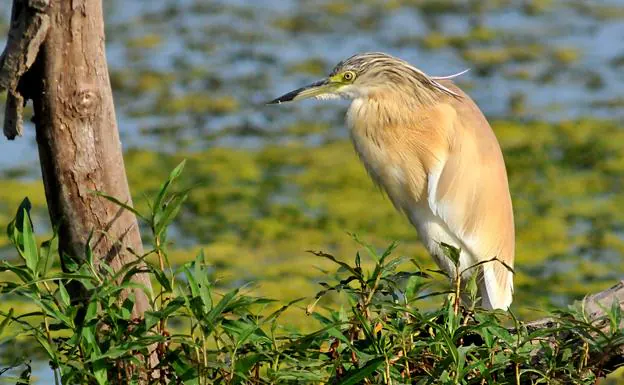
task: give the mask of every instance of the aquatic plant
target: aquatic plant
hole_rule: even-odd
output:
[[[354,237],[364,252],[358,252],[351,264],[323,251],[311,253],[331,263],[315,296],[303,296],[284,304],[249,294],[245,286],[223,290],[215,286],[214,269],[200,250],[192,261],[177,265],[171,264],[167,242],[168,227],[190,193],[173,186],[185,163],[180,164],[150,200],[149,210],[142,212],[107,196],[142,219],[150,230],[154,248],[117,272],[104,264],[96,265],[89,245],[78,259],[58,254],[55,237],[38,245],[32,228],[29,200],[23,201],[6,232],[20,258],[16,262],[4,261],[1,266],[0,294],[19,298],[30,307],[0,311],[0,334],[3,347],[29,341],[36,344],[54,371],[56,384],[133,384],[142,379],[157,383],[210,384],[328,383],[351,384],[397,384],[402,383],[487,384],[564,383],[591,384],[621,364],[624,336],[622,310],[617,302],[599,314],[588,315],[582,305],[551,311],[549,320],[539,326],[521,323],[513,313],[489,312],[476,307],[476,281],[466,283],[466,294],[460,293],[460,285],[432,292],[432,276],[443,273],[413,265],[407,272],[396,269],[408,260],[393,254],[395,244],[380,252]],[[133,295],[120,302],[119,293],[125,289],[142,287],[130,278],[140,272],[147,272],[158,285],[149,294],[152,308],[142,319],[132,317]],[[299,316],[314,319],[317,327],[307,334],[284,326],[280,316],[289,309],[297,309]],[[17,354],[13,369],[22,368],[19,381],[31,381],[29,358]],[[66,286],[78,282],[86,288],[86,298],[71,299]],[[341,308],[323,306],[323,298],[331,295],[345,299]],[[427,309],[422,300],[435,296],[438,306]],[[448,248],[448,256],[458,264],[458,250]],[[139,268],[151,256],[159,261]],[[466,306],[459,306],[459,297],[467,297]],[[66,272],[56,269],[61,258]]]

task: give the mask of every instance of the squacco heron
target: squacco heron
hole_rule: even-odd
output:
[[[357,153],[374,182],[386,192],[396,209],[404,213],[416,229],[422,241],[440,268],[451,277],[456,277],[456,266],[445,254],[443,244],[448,244],[460,250],[459,266],[463,281],[476,272],[481,306],[490,309],[507,309],[512,301],[513,277],[509,267],[513,266],[515,237],[512,206],[503,156],[495,135],[483,114],[469,96],[451,82],[450,77],[431,77],[401,59],[382,53],[365,53],[353,56],[337,65],[327,78],[283,95],[268,104],[274,104],[311,98],[322,99],[343,98],[352,99],[347,115],[351,139]]]

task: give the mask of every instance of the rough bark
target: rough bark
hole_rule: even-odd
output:
[[[60,252],[77,257],[83,256],[88,237],[93,232],[91,246],[99,263],[105,263],[117,270],[123,265],[137,259],[128,249],[139,255],[143,252],[136,216],[131,213],[96,195],[91,191],[99,191],[131,204],[131,200],[122,155],[106,61],[102,0],[14,0],[11,27],[7,46],[0,62],[0,90],[7,89],[8,94],[5,134],[11,139],[20,133],[22,103],[30,98],[33,102],[37,141],[49,213],[53,224],[58,227]],[[143,291],[137,289],[134,313],[137,317],[150,307],[148,299]],[[148,275],[136,275],[136,280],[149,288],[150,284]]]

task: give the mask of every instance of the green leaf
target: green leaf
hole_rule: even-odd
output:
[[[614,298],[610,309],[607,313],[610,323],[610,327],[611,333],[617,333],[622,331],[622,309],[618,300]]]
[[[363,276],[362,275],[361,272],[356,271],[355,269],[348,264],[344,262],[338,260],[332,255],[324,252],[308,250],[308,252],[314,255],[328,259],[337,264],[348,271],[355,276],[359,278]]]
[[[460,261],[460,249],[457,248],[453,246],[443,242],[441,242],[440,245],[443,250],[444,254],[449,258],[450,258],[453,263],[455,267],[459,267]]]
[[[73,328],[69,325],[63,322],[59,323],[52,323],[49,325],[49,329],[52,331],[68,330],[72,330]]]
[[[63,304],[66,308],[70,306],[70,297],[62,281],[58,281],[58,288],[61,300]]]
[[[386,263],[383,267],[383,271],[384,275],[386,275],[395,272],[398,266],[408,260],[408,258],[406,257],[397,257],[393,259],[392,259]]]
[[[199,292],[202,302],[207,309],[212,308],[213,302],[211,292],[211,284],[209,280],[209,276],[207,272],[201,267],[205,266],[205,256],[202,248],[196,257],[195,264],[195,276],[197,280]]]
[[[107,372],[108,369],[107,360],[103,359],[98,359],[93,362],[93,375],[99,385],[108,385]]]
[[[154,232],[156,237],[160,236],[166,228],[174,219],[181,208],[182,204],[185,202],[188,197],[188,191],[173,196],[162,210],[160,215],[156,217],[157,221],[155,224],[155,228]]]
[[[39,255],[35,238],[32,230],[32,226],[30,217],[28,211],[24,210],[23,221],[22,227],[24,232],[22,233],[23,239],[23,245],[24,249],[23,254],[27,267],[33,272],[37,272],[37,267],[39,260]]]
[[[186,164],[186,160],[184,160],[179,164],[178,164],[170,174],[168,180],[162,185],[156,198],[153,205],[153,217],[154,219],[161,210],[161,206],[166,195],[168,191],[174,180],[178,178],[181,174]]]
[[[380,259],[380,264],[383,264],[386,258],[391,255],[398,245],[398,243],[393,241],[387,249],[385,250]]]
[[[53,361],[57,360],[56,359],[55,351],[48,341],[43,335],[39,333],[35,333],[34,336],[41,346],[45,351],[47,354],[49,359]]]
[[[54,262],[56,255],[58,252],[58,238],[56,230],[55,230],[52,238],[48,240],[43,242],[40,248],[39,255],[39,262],[37,267],[37,271],[39,275],[45,277],[51,268]]]
[[[95,328],[96,330],[95,324],[94,324],[87,327],[83,327],[81,330],[82,336],[84,340],[84,345],[88,347],[88,348],[97,351],[99,354],[99,347],[96,339],[95,332]]]
[[[84,323],[85,321],[85,323],[97,317],[97,308],[98,310],[97,302],[90,302],[88,305],[85,315]]]
[[[193,363],[183,360],[182,355],[177,351],[171,351],[167,356],[167,360],[171,362],[171,366],[172,366],[176,374],[184,385],[199,385],[199,379],[197,371],[195,366]]]
[[[169,280],[165,273],[166,272],[161,271],[157,269],[152,269],[151,271],[165,292],[169,293],[172,292],[171,282]]]
[[[5,261],[2,261],[2,265],[0,265],[0,272],[10,271],[18,277],[19,277],[22,282],[30,284],[33,280],[32,272],[28,268],[23,265],[18,266],[14,266],[9,263]]]
[[[13,220],[11,220],[7,226],[7,235],[9,239],[19,252],[22,257],[23,243],[23,224],[30,211],[32,206],[28,198],[25,198],[20,204],[15,216]],[[29,222],[31,220],[28,218]]]
[[[114,197],[106,194],[102,192],[92,190],[90,192],[107,200],[131,212],[139,218],[147,222],[149,220],[145,217],[139,212],[134,208],[126,203],[125,203]]]
[[[288,309],[293,305],[306,299],[308,298],[306,297],[301,297],[291,301],[285,305],[281,306],[281,307],[265,317],[264,316],[263,324],[279,317],[282,313]]]
[[[192,298],[193,297],[198,297],[200,294],[199,286],[196,279],[195,280],[195,275],[191,272],[187,264],[184,268],[185,276],[186,276],[191,293]]]
[[[212,331],[218,318],[232,301],[238,293],[239,289],[236,289],[231,291],[224,295],[222,299],[211,309],[202,321],[207,327],[207,332]]]
[[[234,381],[235,384],[240,384],[244,380],[248,378],[247,374],[256,364],[261,362],[267,359],[265,355],[261,354],[251,354],[238,359],[235,366],[235,372],[237,376]]]
[[[475,273],[471,275],[466,285],[466,289],[464,289],[468,292],[470,300],[476,300],[476,299],[478,295],[478,290],[477,279],[480,275]]]
[[[80,265],[77,260],[73,257],[65,253],[61,252],[60,251],[60,256],[61,264],[63,267],[63,271],[73,273],[79,270]]]
[[[147,352],[150,346],[156,343],[162,342],[166,340],[166,338],[160,335],[151,335],[142,337],[136,340],[125,342],[113,347],[103,354],[98,356],[94,361],[105,359],[115,359],[121,357],[125,357],[125,359],[129,359],[135,352]]]
[[[184,168],[186,163],[186,159],[185,159],[177,165],[172,171],[169,176],[169,180],[171,181],[179,177],[181,174]]]
[[[341,385],[349,385],[358,384],[370,375],[375,372],[380,365],[385,361],[384,357],[379,357],[369,361],[364,367],[354,370],[348,372],[339,383]]]
[[[271,343],[271,339],[260,329],[258,325],[251,321],[246,319],[242,319],[238,320],[224,320],[222,324],[223,329],[227,331],[235,337],[237,348],[249,340],[251,343],[262,342]]]
[[[306,381],[303,383],[322,383],[326,378],[319,373],[318,374],[318,370],[314,371],[314,372],[302,370],[279,370],[276,374],[277,378],[285,383],[292,383],[289,381],[298,381],[295,383],[301,383],[302,381]]]
[[[162,310],[158,311],[145,311],[145,321],[146,329],[149,330],[155,325],[162,319],[166,319],[185,304],[186,300],[182,297],[176,297],[166,304],[166,305]]]
[[[124,301],[122,304],[121,311],[121,315],[124,320],[130,320],[132,317],[132,311],[134,307],[135,300],[135,296],[133,292],[130,292],[128,296]]]
[[[12,307],[9,311],[8,316],[7,314],[0,324],[0,335],[2,335],[4,330],[11,320],[13,318],[14,310]]]
[[[91,245],[92,235],[93,237],[93,232],[92,230],[89,234],[89,235],[85,244],[85,254],[86,260],[89,266],[94,267],[95,265],[94,257],[93,252]]]
[[[458,346],[458,361],[456,365],[456,380],[463,378],[467,372],[465,367],[466,363],[466,355],[470,352],[475,349],[475,346]],[[459,383],[459,381],[456,382]]]
[[[156,312],[146,311],[144,314],[145,330],[149,330],[155,326],[160,320],[161,318],[161,314],[160,312]]]
[[[162,315],[163,318],[169,317],[171,315],[185,304],[185,299],[181,297],[177,297],[168,302],[164,309],[160,311]]]
[[[27,197],[22,200],[19,206],[14,220],[14,224],[16,228],[19,232],[23,232],[23,224],[25,212],[28,216],[31,211],[32,207],[31,201]]]
[[[405,294],[408,300],[412,299],[416,294],[420,292],[423,287],[428,283],[426,279],[421,276],[417,275],[412,275],[408,280],[406,285]]]
[[[445,328],[440,325],[436,324],[437,323],[427,321],[426,324],[427,324],[438,332],[438,335],[442,336],[445,348],[451,353],[453,363],[457,364],[459,360],[459,353],[456,345],[453,341],[451,337]]]
[[[382,260],[381,259],[378,255],[376,250],[369,244],[360,240],[358,236],[354,233],[350,233],[350,236],[359,244],[365,248],[371,257],[375,262],[379,262]],[[395,247],[394,242],[386,251],[390,250],[390,251]]]
[[[58,308],[55,301],[49,296],[41,296],[39,292],[38,292],[33,289],[33,291],[21,291],[20,294],[27,298],[45,312],[46,315],[50,317],[68,324],[72,321],[62,312]]]

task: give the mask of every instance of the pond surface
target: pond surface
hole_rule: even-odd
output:
[[[224,286],[258,281],[258,293],[286,300],[316,292],[319,273],[306,249],[324,249],[350,259],[358,246],[344,233],[354,232],[381,249],[394,240],[401,242],[397,252],[430,264],[412,229],[375,190],[352,151],[343,122],[348,102],[307,102],[279,107],[263,105],[265,101],[326,75],[337,62],[359,51],[382,51],[399,56],[431,75],[447,75],[471,69],[457,80],[489,117],[505,152],[516,216],[517,240],[516,311],[527,319],[539,316],[531,308],[568,303],[586,293],[605,288],[624,274],[624,221],[621,216],[624,157],[624,0],[463,1],[455,0],[363,1],[327,1],[105,0],[107,54],[128,173],[137,206],[145,209],[143,194],[152,194],[167,173],[183,158],[189,159],[184,183],[201,185],[191,196],[173,231],[173,259],[182,264],[203,246]],[[27,123],[25,136],[13,142],[0,139],[0,228],[4,228],[25,194],[34,202],[38,234],[49,234],[32,124]],[[10,11],[7,0],[0,5],[0,36],[4,36]],[[0,251],[12,255],[5,239],[1,239]]]
[[[440,75],[452,74],[467,68],[472,70],[459,79],[488,116],[507,116],[554,121],[582,116],[623,120],[624,116],[622,86],[624,79],[624,21],[621,1],[530,1],[526,2],[500,1],[473,2],[465,1],[328,1],[324,2],[284,1],[211,1],[181,0],[134,1],[110,0],[105,2],[108,40],[107,51],[115,93],[119,123],[126,147],[149,147],[172,150],[222,145],[241,147],[262,145],[265,134],[273,133],[283,139],[282,127],[296,121],[307,120],[326,122],[344,135],[342,116],[345,104],[305,103],[285,110],[265,107],[263,102],[325,74],[340,60],[358,52],[384,51],[406,59],[429,74]],[[13,143],[0,142],[0,169],[24,164],[37,165],[31,126],[26,137]],[[5,21],[9,13],[8,4],[3,4],[0,9]],[[174,143],[162,137],[175,137]]]

